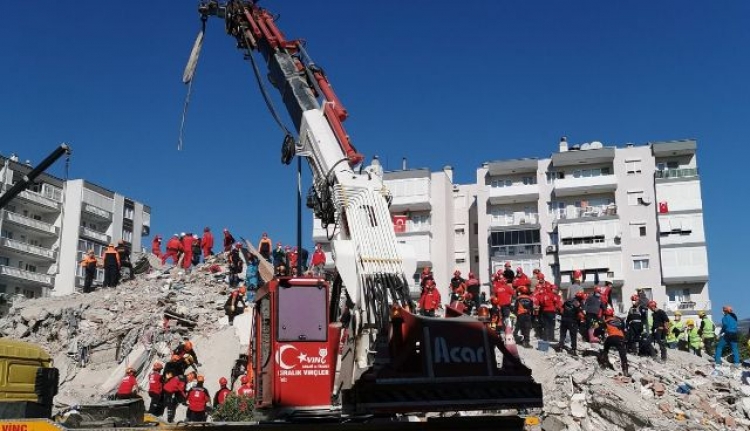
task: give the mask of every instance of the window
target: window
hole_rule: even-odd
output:
[[[649,267],[649,259],[644,257],[633,258],[633,269],[636,270],[641,270],[648,269]]]
[[[627,160],[625,161],[627,174],[632,174],[641,173],[642,167],[642,161],[639,159],[635,159],[633,160]]]
[[[5,266],[9,266],[10,264],[9,258],[5,257],[0,257],[0,265]]]
[[[479,263],[479,256],[477,255],[475,255],[474,260],[475,263]]]
[[[639,227],[639,233],[641,237],[645,237],[647,235],[646,230],[646,226],[644,225]]]
[[[533,185],[537,184],[537,180],[536,176],[532,176],[528,177],[523,177],[522,180],[524,185]]]
[[[628,205],[633,206],[635,206],[640,205],[644,196],[644,192],[642,191],[628,191],[627,193],[628,201]]]
[[[512,181],[509,179],[495,179],[491,181],[491,187],[499,188],[500,187],[508,187],[513,185]]]
[[[123,229],[122,234],[122,239],[127,242],[130,243],[132,243],[133,235],[132,231],[127,229]]]
[[[646,227],[645,223],[640,222],[642,223],[631,223],[630,227],[631,229],[631,237],[635,238],[640,237],[645,237],[646,235]]]
[[[474,235],[478,235],[478,223],[474,223],[473,225]]]

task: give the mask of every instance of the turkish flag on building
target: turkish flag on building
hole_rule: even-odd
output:
[[[392,218],[393,223],[394,227],[394,232],[398,233],[402,233],[406,232],[407,215],[393,215]]]
[[[665,201],[661,201],[663,202],[659,202],[659,213],[663,213],[661,214],[667,213],[669,212],[668,205],[669,204]]]

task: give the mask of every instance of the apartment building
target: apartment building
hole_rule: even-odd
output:
[[[86,251],[92,249],[100,256],[107,244],[124,240],[129,243],[134,251],[140,251],[143,237],[149,234],[151,208],[84,180],[64,180],[43,173],[28,189],[22,192],[1,210],[0,225],[0,292],[10,295],[21,294],[28,297],[71,294],[83,285],[82,271],[78,263]],[[32,165],[1,157],[0,186],[4,192],[32,169]],[[97,277],[99,283],[104,279],[101,270]]]

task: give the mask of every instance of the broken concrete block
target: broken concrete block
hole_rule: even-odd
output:
[[[661,397],[665,394],[666,390],[666,388],[664,384],[660,382],[655,382],[652,388],[654,393],[657,397]]]
[[[585,395],[581,393],[577,393],[572,396],[570,400],[570,407],[572,416],[578,418],[582,418],[586,417],[587,413],[586,400]]]
[[[657,406],[663,413],[667,413],[671,414],[673,409],[669,402],[661,402],[657,404]]]
[[[563,420],[556,416],[547,416],[543,421],[540,428],[544,431],[565,431],[568,429],[567,425],[563,421]]]

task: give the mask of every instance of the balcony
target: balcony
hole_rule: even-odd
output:
[[[539,217],[538,213],[521,213],[523,212],[510,215],[502,216],[497,216],[493,215],[490,219],[490,228],[496,228],[516,226],[533,225],[539,224]]]
[[[58,228],[48,223],[8,211],[3,211],[4,215],[4,219],[10,222],[21,226],[30,228],[43,233],[56,236],[58,232]]]
[[[493,205],[500,204],[508,204],[524,202],[536,202],[539,197],[539,190],[538,185],[534,184],[530,185],[519,184],[501,187],[490,187],[488,198],[488,202]]]
[[[659,170],[655,171],[655,177],[658,182],[664,182],[677,180],[684,179],[692,179],[698,177],[698,168],[679,168],[677,169],[671,169]]]
[[[112,213],[109,211],[100,208],[94,205],[86,203],[83,203],[82,210],[97,217],[108,221],[112,220]]]
[[[668,313],[672,314],[677,311],[684,313],[696,314],[700,311],[711,311],[711,301],[705,300],[695,301],[689,300],[673,301],[668,301],[663,303],[662,308]]]
[[[79,230],[81,236],[89,238],[102,243],[110,243],[111,241],[110,236],[105,233],[99,232],[95,230],[81,226]]]
[[[575,220],[584,219],[589,220],[607,218],[616,218],[618,214],[616,204],[608,204],[610,205],[590,206],[580,208],[578,207],[573,207],[562,209],[555,209],[552,214],[555,221],[568,220]]]
[[[419,231],[411,235],[398,235],[397,240],[400,243],[408,245],[414,250],[417,266],[428,266],[432,264],[430,250],[431,252],[431,240],[429,231]]]
[[[504,260],[508,258],[520,259],[529,258],[535,256],[539,257],[542,253],[541,244],[522,244],[518,245],[490,246],[490,255],[492,259],[497,259]]]
[[[32,245],[24,243],[19,241],[6,238],[2,238],[2,245],[11,249],[21,252],[52,260],[55,260],[55,252],[50,249],[42,247]]]
[[[45,209],[58,211],[60,208],[59,202],[44,196],[38,193],[27,190],[24,190],[18,194],[17,198],[20,198],[32,203]]]
[[[53,277],[49,275],[24,270],[17,268],[6,266],[0,266],[0,275],[3,275],[26,281],[45,284],[49,286],[53,285]]]
[[[555,196],[559,197],[606,193],[614,192],[617,188],[617,180],[615,175],[608,174],[585,177],[568,177],[561,179],[556,179],[554,183],[554,190]]]

